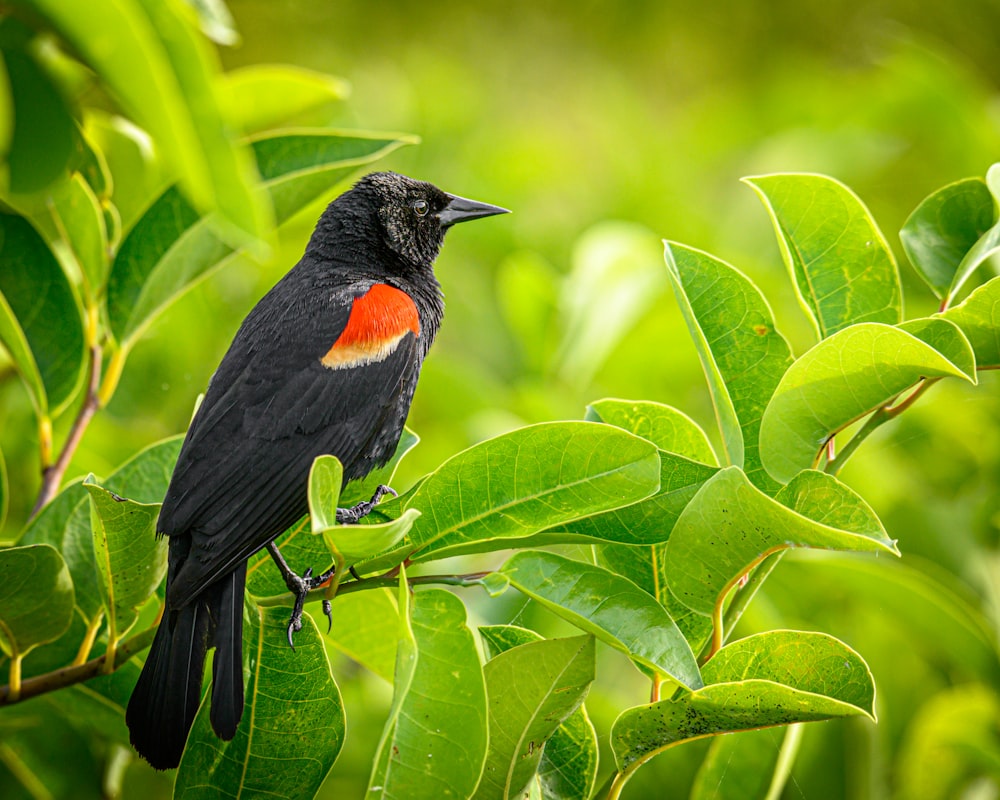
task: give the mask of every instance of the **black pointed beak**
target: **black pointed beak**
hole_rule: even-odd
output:
[[[437,215],[443,228],[457,223],[505,213],[510,213],[508,209],[448,194],[450,201]]]

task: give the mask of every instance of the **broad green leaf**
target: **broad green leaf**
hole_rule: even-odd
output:
[[[539,602],[553,612],[626,654],[638,664],[670,677],[678,683],[689,688],[701,686],[702,680],[691,649],[674,622],[660,604],[629,580],[597,566],[572,560],[556,554],[537,551],[523,551],[510,558],[500,570],[518,590]]]
[[[466,609],[457,597],[443,590],[433,589],[413,593],[410,624],[412,628],[400,641],[393,705],[368,788],[368,797],[405,797],[411,800],[423,798],[470,797],[479,781],[487,751],[487,703],[484,678],[472,634],[466,625]],[[401,595],[409,591],[403,586]]]
[[[112,641],[122,638],[134,624],[138,616],[138,610],[154,592],[166,573],[167,563],[167,542],[161,537],[156,536],[156,524],[161,504],[145,504],[122,498],[97,485],[92,477],[83,483],[90,494],[94,552],[103,600],[109,625],[110,637]]]
[[[401,516],[395,520],[386,523],[366,525],[340,525],[321,533],[329,551],[339,553],[346,565],[352,565],[367,559],[371,559],[386,551],[390,551],[401,542],[422,514],[415,509],[410,508],[405,510]]]
[[[772,220],[784,260],[802,306],[813,323],[819,337],[823,339],[850,325],[867,322],[894,324],[902,320],[902,300],[897,266],[890,247],[863,202],[845,185],[828,176],[790,173],[743,178],[761,198]]]
[[[332,603],[332,612],[334,620],[332,631],[325,636],[337,649],[388,682],[392,682],[396,656],[399,615],[396,602],[391,591],[383,589],[337,594]]]
[[[521,797],[539,769],[543,748],[562,723],[580,706],[595,676],[595,640],[591,635],[564,639],[553,639],[526,643],[496,655],[483,668],[489,702],[489,748],[480,783],[474,796],[477,800],[504,800]]]
[[[895,544],[889,539],[877,517],[864,500],[844,484],[828,474],[809,470],[799,474],[772,499],[753,486],[739,469],[732,467],[722,470],[705,484],[681,515],[667,544],[666,565],[666,583],[670,590],[684,605],[701,614],[710,615],[738,579],[767,555],[791,547],[806,547],[839,550],[884,551],[898,554]]]
[[[560,376],[573,384],[584,385],[592,378],[623,337],[654,304],[663,291],[657,255],[659,249],[656,237],[647,229],[634,223],[602,222],[585,232],[578,240],[573,253],[571,272],[563,282],[560,304],[565,322],[563,335],[556,358]]]
[[[70,625],[74,604],[74,588],[67,566],[59,552],[47,543],[0,549],[0,648],[8,655],[16,658],[22,657],[34,647],[57,639]]]
[[[924,342],[899,328],[881,324],[867,323],[852,326],[820,342],[797,360],[786,372],[765,411],[760,428],[761,455],[765,468],[777,481],[786,482],[801,470],[810,468],[816,463],[820,452],[830,437],[851,423],[893,400],[898,395],[924,378],[955,377],[970,380],[961,368]]]
[[[680,513],[703,484],[716,473],[719,469],[670,453],[660,451],[660,487],[656,494],[639,502],[608,511],[591,515],[576,521],[546,529],[542,534],[553,536],[559,533],[571,534],[576,538],[599,543],[612,542],[627,545],[644,545],[660,543],[667,540]],[[532,539],[532,547],[538,542]]]
[[[586,712],[586,707],[582,704],[565,719],[545,743],[531,787],[545,800],[588,800],[593,792],[598,764],[598,745],[596,732]],[[479,630],[489,659],[522,644],[542,641],[543,637],[533,631],[513,625],[480,626]]]
[[[773,492],[778,488],[762,469],[757,446],[761,417],[768,401],[792,359],[788,344],[776,329],[772,313],[764,297],[753,283],[733,267],[705,253],[665,241],[665,257],[668,275],[702,363],[723,437],[728,463],[744,468],[753,481],[765,491]]]
[[[47,204],[48,210],[56,226],[60,239],[83,278],[84,294],[93,301],[103,287],[108,259],[108,235],[103,211],[99,200],[89,184],[79,172],[61,183],[51,195]]]
[[[718,466],[718,461],[705,432],[688,415],[669,406],[652,401],[635,401],[606,398],[587,405],[586,420],[614,425],[653,442],[660,450],[678,454],[712,466]]]
[[[583,422],[555,422],[528,426],[480,443],[446,461],[423,481],[406,503],[406,508],[422,511],[408,535],[415,562],[462,553],[501,549],[542,530],[647,498],[658,489],[660,468],[657,450],[651,443],[612,426]]]
[[[0,24],[0,43],[8,77],[14,124],[8,150],[4,153],[9,172],[7,181],[10,191],[16,193],[30,193],[45,189],[65,172],[76,147],[76,134],[72,111],[62,92],[58,89],[49,73],[39,64],[33,52],[33,31],[20,19],[7,15]]]
[[[995,782],[997,765],[1000,761],[1000,746],[997,735],[997,721],[1000,717],[1000,699],[993,688],[977,683],[946,688],[928,699],[921,705],[908,729],[899,757],[897,772],[901,797],[925,800],[945,800],[969,795],[972,786],[978,781],[988,785]]]
[[[941,317],[954,323],[961,329],[971,344],[975,354],[977,366],[981,369],[1000,367],[1000,277],[996,277],[974,290],[961,304],[945,311]]]
[[[770,728],[744,731],[714,738],[696,777],[689,800],[769,800],[780,797],[801,738],[803,727],[797,723],[780,731]]]
[[[75,395],[82,378],[85,359],[84,333],[79,302],[64,272],[44,241],[23,217],[0,214],[0,260],[4,264],[0,274],[0,294],[5,302],[0,305],[0,338],[30,390],[38,416],[56,415]]]
[[[702,669],[707,686],[672,699],[630,709],[620,714],[611,731],[611,743],[619,771],[631,771],[657,753],[680,742],[718,734],[784,724],[859,715],[874,719],[874,684],[870,671],[860,656],[844,644],[826,634],[789,631],[774,631],[742,639],[723,648]]]
[[[139,219],[122,243],[111,269],[108,282],[108,311],[111,330],[121,344],[128,346],[137,338],[155,315],[178,295],[233,255],[234,249],[218,237],[208,218],[201,215],[175,187],[162,194]],[[272,134],[253,140],[251,145],[263,183],[273,201],[276,222],[281,223],[313,201],[331,190],[335,185],[362,166],[378,159],[411,140],[401,137],[319,131]]]
[[[255,607],[244,633],[244,649],[249,657],[249,677],[246,687],[246,705],[234,738],[227,743],[216,736],[209,720],[210,693],[206,696],[196,717],[177,774],[173,796],[179,800],[226,797],[314,797],[337,758],[345,738],[344,708],[321,637],[311,617],[305,613],[294,651],[287,646],[287,609]]]
[[[900,232],[900,239],[907,256],[917,272],[938,298],[944,298],[948,293],[960,264],[970,249],[994,223],[994,201],[986,184],[981,178],[970,178],[951,183],[932,193],[912,212]]]
[[[291,122],[308,113],[324,109],[344,99],[350,92],[350,85],[342,79],[298,67],[283,65],[251,65],[227,73],[223,92],[227,117],[244,132],[253,133]]]
[[[195,206],[204,212],[215,210],[229,229],[241,231],[240,239],[259,238],[265,231],[261,203],[254,197],[249,159],[229,136],[218,106],[213,83],[217,71],[208,48],[190,24],[190,12],[177,0],[140,0],[131,3],[114,0],[91,0],[84,15],[62,0],[35,0],[35,7],[53,24],[156,143],[157,150],[176,173]]]
[[[413,431],[405,427],[392,457],[385,466],[373,470],[363,478],[359,480],[352,481],[343,489],[339,501],[343,507],[351,507],[362,501],[367,501],[371,499],[379,485],[391,485],[400,461],[407,453],[419,443],[420,439]],[[386,496],[385,500],[391,499]]]
[[[929,345],[954,365],[958,367],[971,382],[976,383],[976,358],[971,344],[957,324],[939,316],[924,318],[918,318],[901,323],[898,327]]]
[[[966,281],[978,267],[992,257],[1000,253],[1000,222],[997,222],[979,238],[969,251],[965,255],[955,272],[946,298],[949,302],[959,291]],[[1000,162],[990,167],[986,177],[986,182],[995,204],[1000,203]]]

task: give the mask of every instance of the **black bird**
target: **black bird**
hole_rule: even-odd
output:
[[[169,537],[166,609],[125,714],[133,747],[156,769],[177,767],[198,707],[207,648],[215,647],[209,718],[221,739],[233,738],[243,711],[242,620],[247,559],[266,545],[283,567],[273,540],[307,512],[307,478],[313,459],[331,453],[343,463],[345,484],[386,463],[396,448],[423,363],[443,316],[443,298],[432,268],[446,232],[455,223],[503,213],[507,210],[448,194],[431,184],[386,172],[368,175],[326,207],[300,261],[260,301],[246,317],[212,379],[187,434],[163,503],[156,530]],[[284,570],[286,582],[299,597],[289,628],[290,638],[305,593],[321,581]],[[337,513],[340,521],[355,521],[369,511],[385,489],[371,500]]]

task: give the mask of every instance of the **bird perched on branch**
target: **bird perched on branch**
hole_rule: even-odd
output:
[[[300,262],[269,291],[247,316],[215,373],[185,439],[161,509],[157,531],[170,537],[165,611],[125,714],[133,746],[154,768],[177,767],[199,704],[206,651],[215,648],[210,706],[211,725],[222,740],[233,738],[243,711],[242,635],[243,599],[248,557],[268,546],[297,601],[289,626],[289,639],[300,624],[302,598],[329,576],[297,576],[283,562],[273,540],[307,512],[307,477],[315,456],[332,453],[343,463],[345,484],[388,462],[398,443],[423,361],[443,319],[443,298],[432,268],[446,232],[453,224],[506,212],[502,208],[457,197],[424,182],[387,172],[370,174],[330,204],[321,216]],[[338,512],[338,521],[356,521],[370,511],[387,487],[382,487],[371,500]]]

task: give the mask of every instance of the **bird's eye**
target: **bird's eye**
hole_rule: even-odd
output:
[[[412,206],[414,211],[417,215],[421,217],[425,216],[428,212],[429,208],[429,204],[424,200],[416,200]]]

